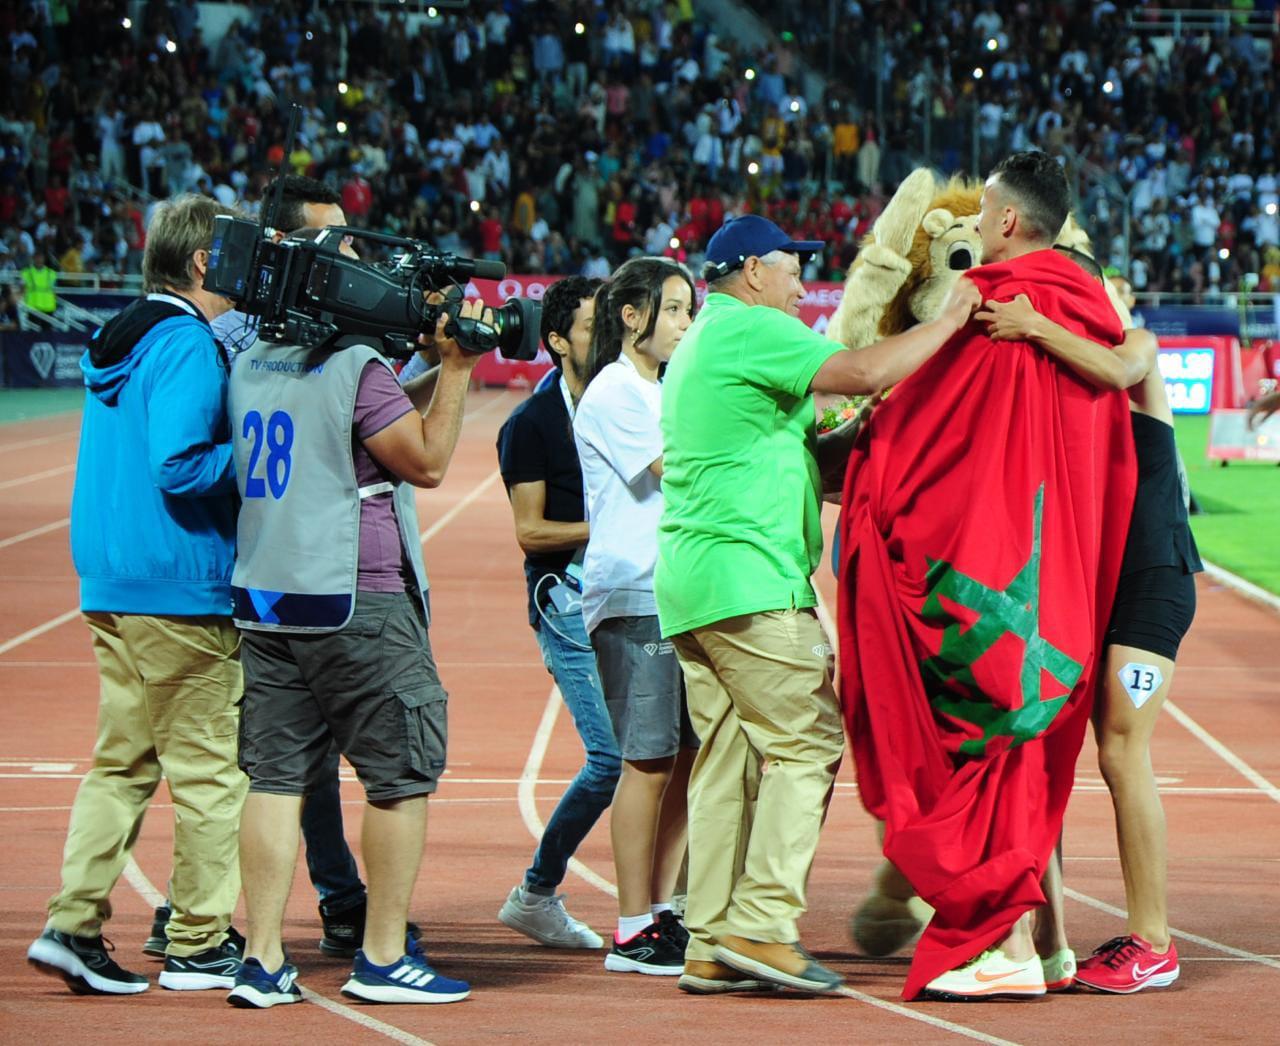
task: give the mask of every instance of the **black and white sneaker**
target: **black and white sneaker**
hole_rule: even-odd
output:
[[[217,947],[186,957],[168,956],[159,978],[160,987],[172,990],[202,990],[222,988],[229,989],[235,985],[241,964],[242,948],[233,939],[229,938]]]
[[[323,954],[337,958],[354,958],[357,951],[362,947],[367,913],[367,897],[340,909],[333,909],[322,902],[319,907],[323,930],[323,935],[318,946]],[[415,941],[421,940],[421,928],[411,921],[406,924],[407,933]]]
[[[606,970],[614,972],[634,972],[643,974],[665,976],[679,976],[683,972],[684,960],[684,947],[664,929],[660,922],[656,921],[625,942],[619,942],[615,936],[610,950],[606,956],[604,963]]]
[[[171,915],[171,907],[167,904],[155,908],[153,920],[149,935],[142,948],[143,953],[149,956],[161,959],[165,958],[168,941],[166,928]]]
[[[665,936],[675,943],[682,955],[687,946],[690,936],[682,918],[673,911],[667,909],[658,915],[657,924]]]
[[[101,936],[83,937],[48,929],[30,945],[27,954],[28,962],[43,973],[62,978],[75,994],[137,994],[150,987],[147,978],[123,969],[109,955],[108,943]]]

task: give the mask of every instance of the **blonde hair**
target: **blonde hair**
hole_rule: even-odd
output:
[[[194,253],[199,250],[209,251],[212,245],[214,217],[229,210],[211,198],[195,194],[184,194],[159,204],[147,230],[142,267],[144,290],[148,293],[157,293],[168,287],[178,290],[196,290],[197,275],[194,264]]]

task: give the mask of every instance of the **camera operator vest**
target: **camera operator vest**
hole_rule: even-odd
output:
[[[228,398],[238,488],[242,500],[237,527],[238,550],[232,581],[235,624],[251,630],[311,633],[334,632],[346,625],[354,608],[359,554],[360,505],[363,498],[393,494],[403,550],[414,572],[418,594],[426,611],[428,586],[422,559],[413,486],[399,482],[358,487],[352,452],[352,423],[360,376],[369,360],[387,363],[371,346],[356,346],[338,350],[301,348],[259,341],[237,357],[231,375]]]

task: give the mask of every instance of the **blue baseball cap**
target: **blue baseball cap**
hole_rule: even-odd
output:
[[[774,251],[782,251],[803,255],[818,252],[825,247],[824,241],[794,241],[784,230],[771,220],[755,214],[745,214],[725,222],[710,239],[705,256],[706,262],[717,269],[722,277],[742,266],[749,257],[762,257]]]

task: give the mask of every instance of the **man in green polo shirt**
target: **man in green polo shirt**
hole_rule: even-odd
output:
[[[23,287],[23,301],[40,318],[51,315],[56,311],[57,301],[54,289],[57,277],[56,271],[48,266],[43,251],[36,250],[30,265],[20,271]]]
[[[798,945],[797,920],[804,911],[808,875],[843,748],[841,717],[831,675],[831,647],[812,609],[817,601],[810,579],[822,553],[813,391],[871,395],[911,374],[965,324],[980,298],[972,284],[961,278],[938,319],[855,352],[819,336],[799,320],[801,256],[823,248],[820,242],[796,242],[768,219],[748,214],[728,222],[711,238],[707,253],[708,298],[668,368],[663,389],[664,499],[655,587],[663,635],[673,640],[684,671],[690,715],[702,744],[693,768],[689,794],[690,837],[687,924],[691,936],[680,988],[698,994],[748,990],[766,982],[818,993],[839,989],[841,977],[817,963]]]

